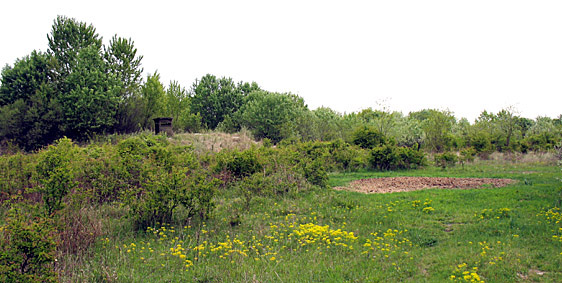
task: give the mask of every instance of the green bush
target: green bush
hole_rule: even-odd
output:
[[[39,190],[42,195],[47,215],[51,215],[56,211],[61,209],[64,206],[63,199],[76,185],[74,178],[74,173],[71,166],[71,162],[78,148],[67,138],[63,138],[56,141],[54,145],[50,145],[46,150],[40,153],[39,160],[36,169],[39,183],[42,185]]]
[[[367,157],[368,151],[365,150],[353,145],[353,146],[347,143],[340,139],[341,140],[336,140],[330,143],[330,155],[333,161],[335,170],[346,171],[356,171],[360,169],[366,168],[368,166]]]
[[[521,150],[525,152],[528,151],[545,151],[553,149],[559,141],[553,133],[540,133],[542,134],[527,135],[521,142],[523,149]]]
[[[475,149],[471,147],[461,150],[460,155],[461,155],[459,159],[459,160],[464,167],[465,162],[466,163],[469,162],[473,162],[477,153]]]
[[[0,206],[5,204],[4,202],[10,199],[13,195],[26,193],[27,189],[33,187],[35,183],[32,177],[35,167],[36,156],[19,153],[11,155],[0,155]]]
[[[154,167],[163,166],[170,172],[175,157],[168,151],[169,143],[165,137],[151,134],[143,134],[120,141],[116,147],[117,152],[116,157],[115,175],[122,179],[115,182],[125,182],[122,186],[129,188],[141,188],[148,178],[150,172]]]
[[[128,155],[145,155],[148,148],[156,146],[162,146],[164,147],[170,145],[166,137],[162,135],[154,135],[150,133],[144,133],[120,141],[117,145],[117,149],[119,153],[123,156]]]
[[[397,147],[399,158],[399,164],[398,169],[415,169],[426,165],[426,156],[422,151],[418,151],[411,148],[405,147]]]
[[[469,136],[467,144],[474,149],[477,153],[489,153],[491,152],[493,148],[489,135],[486,134],[481,132],[479,132],[470,136]]]
[[[391,170],[397,168],[398,164],[398,155],[396,151],[396,147],[385,145],[387,146],[376,147],[371,150],[371,154],[369,160],[372,167],[376,169],[385,171],[386,170]]]
[[[296,164],[301,162],[301,160],[319,160],[326,171],[354,171],[368,167],[367,166],[367,151],[355,145],[351,145],[340,139],[335,141],[327,142],[316,141],[314,142],[297,142],[279,147],[284,150],[286,156],[291,156],[292,162]]]
[[[257,196],[264,197],[277,197],[284,196],[288,194],[297,193],[299,189],[306,189],[307,185],[303,182],[304,180],[299,175],[291,174],[274,173],[274,174],[265,175],[261,173],[257,173],[244,178],[238,184],[239,191],[244,200],[246,209],[250,208],[250,203],[253,198]]]
[[[425,155],[421,152],[405,147],[399,147],[391,145],[386,145],[373,148],[369,157],[369,163],[373,168],[384,171],[388,170],[405,169],[411,169],[426,165],[426,160]]]
[[[214,206],[212,200],[215,190],[219,183],[217,179],[209,181],[206,174],[196,169],[174,167],[170,172],[162,171],[156,172],[151,175],[143,191],[133,191],[133,194],[127,199],[130,209],[130,215],[134,222],[137,229],[142,230],[156,223],[172,223],[174,211],[181,205],[187,213],[187,217],[191,217],[197,214],[204,218],[209,214]]]
[[[202,120],[202,119],[199,113],[195,114],[191,113],[188,111],[183,111],[178,118],[177,121],[174,121],[174,128],[181,131],[186,132],[194,133],[199,132],[203,129]]]
[[[357,145],[365,149],[370,149],[381,146],[391,143],[389,139],[383,134],[377,130],[371,127],[364,126],[356,129],[352,134],[352,140],[353,144]]]
[[[328,175],[323,164],[322,160],[317,159],[315,160],[303,160],[301,163],[303,174],[307,181],[314,185],[318,186],[325,189],[328,185]]]
[[[459,161],[458,157],[455,153],[449,152],[444,152],[446,153],[436,154],[434,157],[435,165],[441,167],[442,169],[446,169],[448,167],[452,167]]]
[[[216,159],[216,163],[213,170],[217,173],[226,172],[234,177],[234,178],[239,179],[249,176],[257,172],[262,168],[262,164],[259,158],[257,149],[254,148],[242,151],[232,150],[224,150],[217,154]]]
[[[275,181],[274,178],[268,175],[264,175],[260,173],[256,173],[243,179],[238,185],[241,194],[245,201],[245,206],[248,210],[252,198],[257,196],[268,197],[273,197],[277,195],[277,189],[281,189]]]
[[[76,178],[80,183],[81,188],[85,191],[89,191],[91,200],[100,204],[118,200],[123,192],[127,191],[133,184],[137,184],[141,181],[139,177],[133,178],[121,160],[114,146],[104,145],[94,145],[89,146],[82,151],[82,155],[80,161],[80,170]]]
[[[119,184],[120,180],[109,178],[109,182],[115,182],[115,188],[124,189],[122,200],[130,207],[130,216],[138,229],[143,229],[156,223],[170,223],[173,219],[174,214],[180,206],[187,217],[198,215],[205,218],[211,211],[213,207],[212,199],[219,181],[215,179],[210,179],[205,171],[201,167],[191,147],[181,146],[170,146],[166,139],[160,136],[142,135],[123,140],[117,146],[118,170],[114,176],[120,176],[127,180],[135,180],[129,183]]]
[[[80,171],[77,177],[82,188],[90,190],[92,199],[99,203],[109,202],[119,200],[123,193],[131,189],[138,189],[143,187],[152,171],[157,170],[171,171],[174,166],[191,167],[196,161],[192,153],[191,147],[181,146],[171,146],[164,142],[157,141],[159,137],[155,136],[155,140],[134,137],[122,141],[116,146],[106,145],[91,145],[83,149],[80,160]]]
[[[0,282],[57,282],[57,276],[54,270],[56,243],[54,239],[55,231],[53,227],[51,219],[45,218],[38,219],[24,215],[12,208],[6,221],[6,225],[0,226]]]

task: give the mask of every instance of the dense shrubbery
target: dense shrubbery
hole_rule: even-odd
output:
[[[169,172],[160,172],[151,175],[143,190],[127,198],[126,202],[130,207],[130,216],[133,220],[137,229],[142,230],[148,227],[153,227],[158,223],[172,223],[174,212],[181,206],[186,213],[185,217],[188,218],[198,214],[203,218],[209,215],[213,206],[213,201],[214,191],[218,184],[218,179],[208,180],[207,176],[202,172],[196,169],[187,168],[185,169],[176,167]]]
[[[322,166],[328,171],[355,171],[361,169],[367,168],[367,150],[363,149],[358,146],[347,143],[339,139],[328,142],[297,142],[279,147],[287,151],[286,155],[289,156],[295,155],[296,160],[297,159],[304,157],[314,160],[321,160]]]
[[[36,181],[32,178],[35,167],[36,159],[33,155],[30,155],[19,153],[11,155],[0,155],[0,206],[7,201],[13,196],[18,195],[26,195],[30,193],[28,189],[36,185]]]
[[[450,152],[447,152],[443,153],[434,155],[434,157],[435,165],[440,167],[444,169],[448,167],[453,167],[459,160],[458,156],[454,153]]]
[[[55,238],[56,234],[51,219],[47,218],[38,218],[25,214],[19,209],[12,208],[9,212],[4,225],[0,225],[0,281],[5,282],[57,282],[57,276],[54,270],[56,245]]]
[[[380,170],[412,169],[426,165],[426,159],[424,153],[410,148],[393,146],[394,145],[385,145],[383,146],[372,148],[369,158],[370,165],[374,168]]]
[[[53,145],[49,146],[46,150],[41,153],[36,170],[38,180],[41,185],[39,191],[42,195],[47,215],[51,215],[64,207],[63,199],[76,185],[74,178],[74,173],[70,164],[77,150],[76,146],[67,137],[59,140]]]
[[[352,135],[352,140],[353,144],[357,145],[365,149],[370,149],[392,143],[386,136],[372,127],[362,126],[355,131]]]
[[[261,170],[262,166],[259,156],[258,150],[254,148],[249,149],[241,152],[236,150],[232,151],[228,150],[224,150],[218,153],[216,157],[216,163],[214,166],[214,171],[217,173],[221,173],[224,175],[231,176],[237,179],[249,176]]]
[[[70,139],[64,138],[37,153],[25,155],[20,153],[0,157],[2,169],[0,183],[2,206],[8,209],[16,206],[24,199],[42,209],[34,209],[41,217],[41,223],[23,222],[12,217],[1,230],[3,246],[12,245],[15,249],[6,249],[0,259],[2,264],[12,264],[20,251],[13,235],[19,234],[19,241],[28,241],[18,233],[23,233],[52,248],[47,254],[54,253],[55,242],[47,242],[47,234],[59,239],[57,253],[69,254],[83,252],[103,234],[100,221],[95,220],[86,208],[115,203],[125,205],[130,223],[140,231],[155,224],[206,218],[212,215],[215,197],[221,187],[240,196],[248,206],[253,197],[281,197],[294,195],[314,187],[327,187],[328,170],[360,168],[356,159],[360,159],[363,150],[340,141],[302,143],[298,142],[277,148],[271,147],[253,147],[245,151],[226,150],[213,154],[198,155],[188,146],[171,145],[165,137],[142,134],[123,139],[115,144],[104,143],[78,147]],[[52,268],[52,257],[34,263],[37,267]],[[26,277],[37,269],[19,268]],[[43,229],[45,222],[54,223],[48,231]],[[345,159],[343,168],[337,164]],[[44,276],[55,273],[43,272]],[[49,277],[41,277],[45,282]],[[25,256],[38,257],[32,254]]]
[[[286,140],[274,146],[266,142],[263,146],[255,145],[246,150],[224,150],[216,153],[195,151],[191,146],[175,145],[166,137],[149,134],[141,134],[133,136],[114,139],[109,143],[94,143],[80,148],[69,139],[64,138],[34,154],[24,154],[0,155],[0,193],[3,212],[19,206],[23,201],[34,206],[33,212],[38,216],[21,223],[21,217],[8,217],[1,229],[2,245],[12,245],[0,259],[5,264],[20,253],[12,235],[25,232],[51,250],[51,235],[58,255],[84,253],[103,233],[102,223],[92,211],[101,205],[123,207],[122,215],[127,218],[127,224],[141,231],[160,223],[185,223],[200,222],[213,215],[216,199],[226,195],[232,198],[232,226],[239,222],[240,209],[247,208],[258,198],[292,198],[305,191],[327,187],[328,173],[336,171],[353,171],[370,169],[383,170],[401,170],[417,168],[427,163],[424,151],[387,143],[368,150],[340,139],[327,142],[313,141],[301,142],[297,139]],[[445,167],[452,166],[457,160],[457,153],[434,154],[435,165]],[[471,162],[477,153],[475,149],[467,148],[462,150],[458,161]],[[36,264],[50,270],[52,262],[50,257]],[[51,223],[48,230],[40,230],[38,222],[42,226]],[[24,274],[34,274],[30,269]]]
[[[290,194],[297,193],[300,189],[304,189],[308,186],[303,182],[304,180],[300,175],[286,175],[277,173],[273,174],[265,175],[262,173],[257,173],[246,177],[237,183],[237,188],[244,200],[244,205],[247,210],[249,208],[251,200],[255,197],[271,197],[276,198]]]
[[[362,169],[366,167],[366,151],[341,141],[327,142],[297,142],[276,148],[270,147],[254,147],[244,151],[225,150],[213,155],[197,156],[190,147],[171,145],[164,137],[142,134],[123,139],[116,144],[93,144],[80,148],[67,139],[62,139],[36,154],[27,155],[19,154],[0,157],[3,178],[0,183],[2,200],[5,205],[15,195],[38,195],[43,201],[47,215],[51,215],[64,208],[64,203],[78,195],[80,199],[93,205],[116,202],[129,204],[138,216],[145,209],[153,221],[169,220],[172,212],[179,204],[186,207],[190,215],[208,214],[210,205],[202,203],[202,199],[212,199],[212,190],[219,186],[212,176],[223,180],[226,189],[242,181],[260,175],[279,187],[274,194],[291,191],[295,187],[305,188],[304,183],[325,187],[329,171]],[[199,192],[194,188],[206,188]]]
[[[99,221],[94,219],[85,208],[105,203],[118,202],[128,206],[130,222],[140,230],[156,223],[171,222],[177,208],[181,208],[181,212],[186,219],[196,216],[203,219],[212,213],[214,195],[220,182],[210,176],[207,169],[201,166],[197,157],[189,147],[181,146],[171,146],[164,137],[148,135],[139,135],[123,140],[116,145],[103,144],[99,145],[94,144],[81,148],[77,147],[71,140],[64,138],[36,154],[25,155],[19,154],[0,157],[0,163],[3,169],[0,183],[2,207],[20,207],[22,201],[33,203],[37,208],[32,210],[40,216],[29,218],[30,223],[20,221],[19,214],[9,218],[7,224],[0,229],[2,246],[14,246],[0,256],[0,264],[9,264],[5,270],[10,278],[22,278],[33,275],[38,270],[48,265],[52,272],[52,258],[37,261],[51,252],[41,250],[39,256],[31,249],[21,250],[17,241],[22,241],[23,246],[28,240],[23,235],[28,235],[34,242],[35,248],[40,248],[47,233],[60,241],[57,248],[58,253],[76,253],[83,252],[103,233]],[[20,260],[29,266],[18,266],[17,270],[25,277],[17,277],[9,271]],[[54,273],[42,272],[40,281],[48,281]],[[47,222],[52,223],[50,230],[45,232]],[[44,242],[54,247],[54,243]],[[32,254],[19,255],[23,252]],[[42,223],[35,223],[36,219]]]

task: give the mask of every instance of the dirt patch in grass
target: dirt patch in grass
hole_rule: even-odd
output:
[[[377,178],[356,180],[350,183],[345,187],[337,187],[333,189],[355,191],[365,193],[382,193],[403,192],[433,188],[448,189],[466,189],[481,188],[485,187],[494,188],[506,186],[517,181],[510,179],[480,178],[460,178],[438,177],[389,177],[385,178]]]

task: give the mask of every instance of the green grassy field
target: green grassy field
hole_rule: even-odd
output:
[[[97,212],[102,217],[109,232],[88,254],[79,259],[59,259],[60,263],[73,262],[63,281],[129,282],[394,282],[398,281],[427,282],[457,281],[466,282],[530,282],[562,282],[562,229],[560,168],[545,165],[481,163],[446,170],[430,167],[418,171],[339,173],[330,176],[330,186],[341,186],[355,179],[389,176],[419,176],[512,178],[519,182],[506,187],[463,190],[449,190],[431,189],[411,192],[369,195],[346,191],[316,190],[290,197],[278,198],[253,198],[249,210],[242,205],[243,201],[230,191],[220,192],[215,213],[207,222],[186,222],[181,225],[162,224],[140,233],[134,232],[128,221],[120,220],[125,212],[119,206],[107,206]]]

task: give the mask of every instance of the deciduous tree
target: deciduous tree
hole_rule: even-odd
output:
[[[166,93],[163,85],[160,81],[160,75],[156,72],[153,74],[148,76],[146,81],[141,90],[143,100],[146,107],[145,110],[144,126],[151,128],[153,124],[152,119],[165,113],[165,107]]]
[[[57,100],[53,82],[52,57],[45,53],[34,51],[29,55],[17,60],[13,67],[8,66],[3,69],[0,90],[0,140],[10,140],[27,150],[35,149],[56,139],[60,134],[61,110]]]
[[[303,99],[297,95],[276,93],[261,91],[254,91],[247,97],[247,101],[240,110],[241,112],[242,125],[248,127],[257,139],[268,138],[274,142],[278,142],[283,139],[292,136],[298,135],[297,123],[295,122],[303,111],[308,111]]]
[[[193,93],[192,102],[192,113],[199,113],[202,118],[203,124],[209,129],[215,129],[219,123],[223,121],[225,117],[231,115],[237,111],[242,104],[244,95],[241,89],[237,87],[237,86],[231,78],[222,77],[220,79],[213,75],[207,74],[193,84],[192,93]]]
[[[116,113],[122,86],[120,82],[114,74],[108,72],[107,65],[103,59],[100,51],[97,46],[94,45],[80,49],[77,55],[75,65],[70,73],[63,81],[65,91],[59,93],[58,99],[62,107],[63,113],[64,131],[67,136],[81,140],[89,138],[92,134],[103,133],[109,131],[114,126]]]

